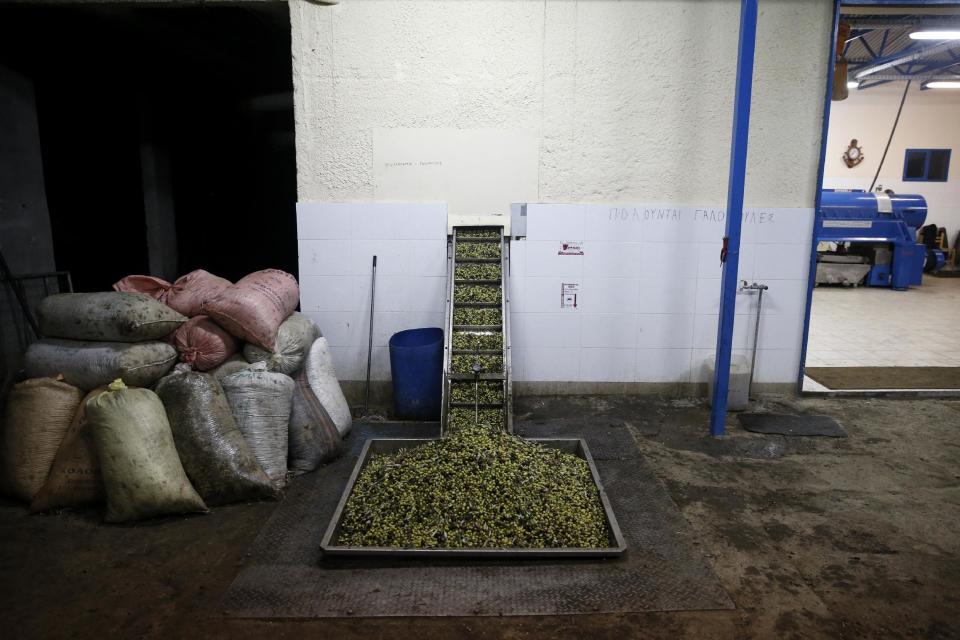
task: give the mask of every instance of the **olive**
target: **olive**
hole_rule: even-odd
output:
[[[530,442],[484,425],[465,424],[447,437],[418,447],[372,457],[364,467],[345,506],[338,545],[407,548],[596,548],[610,545],[603,508],[588,466],[582,458]],[[502,424],[502,411],[492,410]]]

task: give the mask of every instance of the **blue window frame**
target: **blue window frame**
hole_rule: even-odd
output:
[[[951,149],[906,149],[905,154],[903,174],[903,181],[947,181],[951,153]]]

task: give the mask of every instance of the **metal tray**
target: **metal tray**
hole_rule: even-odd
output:
[[[529,440],[547,447],[559,449],[578,456],[587,462],[599,494],[605,515],[610,546],[602,548],[476,548],[438,549],[342,546],[337,544],[345,505],[361,472],[371,457],[376,454],[393,453],[401,449],[415,447],[429,442],[435,439],[371,439],[366,442],[321,542],[321,548],[325,556],[383,557],[388,558],[483,558],[494,559],[515,558],[519,559],[615,557],[625,553],[626,545],[586,443],[583,439],[534,438]]]

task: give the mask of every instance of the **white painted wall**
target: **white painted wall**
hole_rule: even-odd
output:
[[[900,193],[918,193],[927,199],[929,210],[927,221],[947,228],[949,241],[953,243],[960,228],[960,90],[922,90],[915,83],[909,91],[899,123],[877,183]],[[847,100],[832,103],[831,110],[824,177],[824,186],[828,188],[868,188],[875,174],[892,127],[904,88],[903,83],[892,83],[875,88],[861,91],[852,90]],[[952,150],[947,182],[902,182],[906,148],[948,148]],[[842,155],[854,137],[864,151],[864,162],[850,169],[842,162]]]
[[[299,197],[301,204],[374,201],[374,132],[386,128],[520,129],[532,132],[539,139],[538,202],[559,204],[668,202],[723,207],[726,193],[739,20],[739,1],[487,0],[346,0],[335,6],[291,2],[293,42]],[[747,206],[795,208],[801,217],[814,203],[832,4],[829,0],[761,0],[746,195]],[[793,381],[801,338],[796,335],[787,364],[770,381]],[[719,254],[722,224],[701,239],[711,254]],[[691,243],[685,268],[700,268],[701,245]],[[665,284],[683,275],[671,271],[675,256],[661,265]],[[790,257],[789,269],[806,269],[807,256]],[[690,354],[685,354],[685,372],[676,379],[689,379]],[[610,378],[601,362],[597,380]]]

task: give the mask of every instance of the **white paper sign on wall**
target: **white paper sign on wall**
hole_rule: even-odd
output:
[[[562,241],[557,255],[566,256],[583,256],[584,254],[582,241]]]
[[[495,214],[504,216],[503,225],[509,227],[511,203],[538,201],[539,137],[535,132],[526,130],[434,128],[415,129],[394,128],[374,130],[373,159],[374,197],[380,201],[428,202],[446,202],[451,219],[463,215],[465,224],[476,224],[475,216]]]
[[[578,308],[578,296],[580,292],[580,283],[561,283],[561,309],[569,309],[574,310]]]

